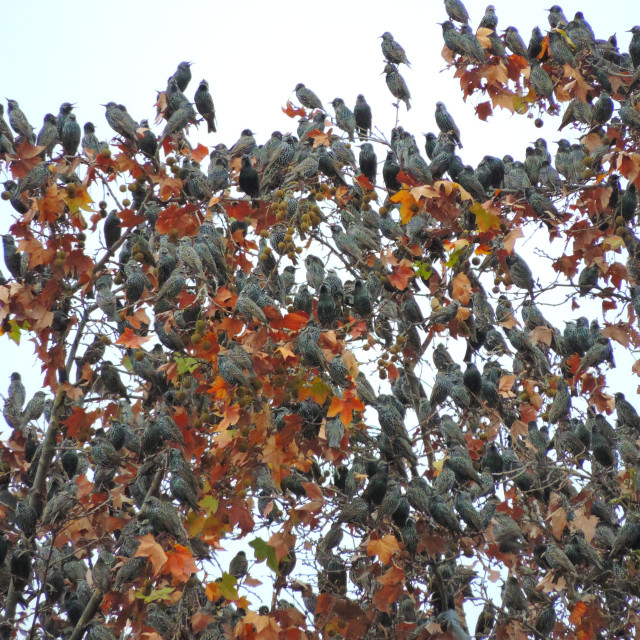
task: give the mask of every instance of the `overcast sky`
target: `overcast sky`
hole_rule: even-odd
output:
[[[292,88],[301,81],[319,95],[332,116],[331,99],[341,96],[351,108],[358,94],[363,92],[373,109],[374,124],[388,136],[397,116],[385,82],[379,35],[389,30],[404,47],[413,68],[400,67],[412,95],[412,111],[400,110],[400,124],[416,135],[435,129],[434,114],[436,100],[444,101],[461,129],[464,148],[460,153],[466,163],[475,164],[487,153],[501,157],[505,152],[523,160],[526,145],[541,134],[550,141],[558,139],[557,120],[538,130],[531,119],[502,112],[483,124],[474,115],[474,105],[487,97],[462,102],[459,84],[441,57],[443,42],[438,23],[446,19],[442,0],[348,1],[301,2],[252,0],[222,2],[161,0],[151,2],[112,0],[108,2],[30,0],[11,4],[0,41],[2,98],[16,98],[37,131],[46,112],[57,113],[62,101],[75,102],[78,122],[94,121],[100,138],[112,138],[101,104],[112,100],[126,105],[133,118],[154,120],[156,92],[162,90],[179,61],[193,61],[193,79],[185,94],[191,99],[200,79],[208,79],[217,111],[218,134],[207,134],[204,126],[190,137],[210,146],[222,141],[230,146],[245,127],[253,129],[259,142],[265,142],[273,130],[295,131],[297,123],[280,112],[288,99],[296,100]],[[581,9],[600,39],[617,32],[620,49],[627,50],[630,34],[625,32],[640,20],[637,0],[619,0],[611,12],[598,0],[562,3],[568,18]],[[501,33],[509,24],[517,27],[526,43],[534,24],[548,29],[546,9],[552,1],[521,2],[494,0]],[[28,342],[19,350],[5,337],[0,337],[0,392],[5,393],[11,371],[21,370],[30,394],[38,389],[40,368]],[[610,381],[629,387],[631,355],[625,354]],[[484,12],[485,0],[465,2],[475,28]],[[0,202],[0,232],[6,233],[14,212],[6,202]],[[557,312],[548,318],[562,330],[564,317]],[[6,166],[1,166],[0,177],[6,179]]]

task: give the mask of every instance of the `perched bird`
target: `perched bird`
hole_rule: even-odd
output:
[[[532,292],[534,285],[533,275],[527,263],[518,255],[514,253],[507,256],[505,260],[511,280],[517,287]]]
[[[207,124],[209,133],[216,132],[215,111],[213,100],[209,91],[209,85],[206,80],[202,80],[197,89],[194,96],[194,103],[199,114],[203,117]]]
[[[233,576],[237,579],[241,579],[247,574],[248,566],[248,561],[245,552],[241,550],[232,558],[229,565],[229,569],[228,573]]]
[[[180,90],[180,91],[184,92],[186,89],[192,77],[192,73],[190,69],[193,63],[184,61],[181,61],[178,65],[176,70],[172,76],[170,77],[168,82],[175,81]]]
[[[82,135],[79,123],[77,123],[75,114],[71,113],[65,120],[60,139],[65,155],[72,156],[76,154],[81,140]]]
[[[343,98],[335,98],[331,103],[334,108],[336,115],[336,120],[337,126],[348,134],[348,138],[352,143],[354,140],[354,133],[356,125],[354,113],[345,105]]]
[[[482,18],[479,24],[479,28],[483,28],[490,29],[494,31],[497,29],[498,19],[496,14],[494,5],[491,4],[486,7],[484,16]]]
[[[252,166],[250,158],[247,154],[242,157],[242,163],[238,181],[239,189],[252,198],[258,197],[260,190],[258,171]]]
[[[381,48],[382,48],[383,55],[386,61],[393,64],[398,65],[403,63],[410,67],[411,66],[407,58],[404,48],[398,43],[394,39],[390,32],[386,32],[379,38],[382,38]]]
[[[411,108],[410,101],[411,96],[404,78],[398,73],[397,67],[387,62],[384,69],[384,73],[386,74],[386,82],[390,92],[394,97],[400,101],[404,101],[408,111]]]
[[[377,167],[377,157],[375,153],[373,145],[367,142],[361,145],[359,156],[359,166],[362,173],[371,183],[372,185],[376,185]]]
[[[439,101],[436,104],[435,118],[437,126],[442,133],[448,136],[462,148],[460,140],[460,132],[455,122],[443,103]]]
[[[459,0],[444,0],[445,9],[450,19],[466,25],[469,21],[469,15],[463,3]]]
[[[98,154],[102,149],[104,145],[98,138],[95,133],[95,125],[91,122],[86,122],[83,127],[83,136],[81,142],[81,146],[82,150],[89,155],[92,154]]]
[[[510,25],[505,31],[504,40],[507,47],[515,54],[522,57],[526,60],[528,59],[528,50],[517,29]]]
[[[168,533],[178,540],[186,540],[187,536],[178,513],[170,503],[161,500],[154,496],[147,499],[146,504],[147,516],[151,525],[159,533],[164,532]]]
[[[364,139],[371,133],[372,127],[372,111],[363,94],[359,94],[357,97],[355,106],[353,111],[357,133],[360,140]]]
[[[114,102],[110,102],[104,105],[106,110],[105,116],[109,125],[114,131],[128,140],[133,146],[137,146],[136,124],[124,105],[119,105]]]
[[[31,144],[35,144],[36,140],[36,137],[34,133],[34,128],[29,122],[23,111],[21,110],[17,101],[11,99],[7,99],[9,119],[9,123],[14,131],[25,140]]]
[[[57,126],[57,118],[52,114],[49,113],[44,116],[43,125],[37,137],[36,145],[46,147],[41,154],[41,157],[49,156],[50,157],[55,146],[59,141],[59,136]]]
[[[129,398],[128,392],[121,379],[116,367],[109,360],[104,360],[101,367],[100,374],[100,378],[105,389],[109,393],[123,397],[128,400]]]
[[[24,410],[21,415],[22,425],[26,425],[32,421],[36,421],[43,415],[45,407],[45,401],[46,395],[44,391],[37,391],[26,405]]]
[[[298,83],[294,89],[297,99],[302,105],[308,109],[319,109],[324,112],[324,108],[321,101],[316,94],[302,83]]]

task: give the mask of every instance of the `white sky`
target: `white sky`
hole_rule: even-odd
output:
[[[382,72],[384,65],[378,36],[389,30],[404,47],[413,68],[400,67],[412,95],[412,111],[400,110],[400,124],[416,136],[436,128],[433,116],[436,101],[443,100],[460,127],[464,149],[459,152],[465,162],[474,165],[487,153],[501,157],[506,153],[523,160],[526,145],[542,134],[549,142],[559,139],[557,119],[538,130],[531,119],[499,111],[487,124],[475,118],[473,105],[488,97],[462,102],[460,86],[440,55],[443,44],[439,23],[447,18],[441,0],[291,2],[282,0],[229,2],[158,0],[151,2],[113,0],[107,2],[29,0],[14,3],[3,13],[11,27],[4,29],[0,43],[2,97],[17,99],[37,132],[47,111],[56,114],[62,101],[75,102],[78,122],[94,121],[99,138],[112,138],[101,104],[112,100],[125,104],[134,118],[154,120],[156,91],[163,90],[178,61],[193,61],[193,79],[185,94],[191,99],[200,79],[208,79],[217,111],[218,134],[207,134],[205,125],[190,137],[211,147],[221,141],[230,146],[244,128],[252,128],[259,142],[265,142],[273,130],[294,131],[298,123],[280,112],[288,98],[295,102],[293,87],[302,81],[319,95],[331,116],[330,100],[341,96],[351,109],[358,93],[363,93],[372,107],[374,123],[388,138],[396,115]],[[600,0],[562,3],[569,20],[580,9],[601,39],[617,32],[621,51],[627,49],[630,34],[624,32],[640,21],[640,12],[636,0],[619,0],[610,12]],[[21,370],[29,396],[39,388],[40,367],[28,342],[19,349],[5,337],[0,337],[0,393],[5,393],[11,371]],[[499,32],[514,24],[527,43],[533,25],[548,29],[545,9],[552,1],[519,2],[494,0],[499,18]],[[631,356],[617,349],[618,370],[608,378],[633,392],[637,379],[630,380]],[[484,12],[486,0],[466,0],[473,27],[477,25]],[[14,213],[8,203],[0,202],[0,233],[6,233]],[[562,330],[564,315],[543,309],[548,318]],[[0,168],[0,179],[6,179],[6,167]]]

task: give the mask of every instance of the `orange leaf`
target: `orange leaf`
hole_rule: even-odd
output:
[[[504,248],[509,254],[513,253],[515,242],[518,239],[524,237],[523,230],[519,227],[517,227],[508,233],[504,240]]]
[[[126,347],[131,348],[139,348],[143,344],[147,342],[152,338],[148,337],[145,337],[135,334],[131,328],[127,327],[122,335],[118,339],[115,344],[120,344]]]
[[[344,396],[342,399],[335,395],[333,398],[327,414],[328,417],[334,417],[340,414],[341,420],[344,425],[347,426],[352,423],[352,412],[356,411],[360,412],[365,410],[365,407],[361,400],[350,391],[348,390],[344,392]]]
[[[399,203],[401,204],[400,210],[401,222],[406,225],[410,221],[414,214],[413,208],[414,210],[418,205],[415,199],[407,189],[402,189],[395,194],[390,198],[392,202]]]
[[[359,185],[365,190],[372,190],[375,188],[374,187],[370,181],[365,175],[361,174],[355,178]]]
[[[383,538],[369,541],[367,547],[367,555],[372,556],[377,555],[383,564],[388,564],[395,553],[400,551],[400,548],[396,539],[392,534],[386,534]]]
[[[401,291],[405,290],[411,277],[413,277],[414,273],[413,269],[405,264],[400,264],[389,277],[389,282],[397,289]]]
[[[282,111],[291,118],[298,116],[302,117],[306,116],[306,112],[304,108],[300,107],[296,109],[288,99],[286,107],[282,107]]]
[[[165,573],[170,573],[172,578],[172,585],[184,583],[189,579],[191,574],[196,572],[197,568],[193,556],[188,548],[177,543],[174,551],[170,551],[166,553],[167,560],[163,569]]]
[[[453,299],[458,300],[462,305],[467,305],[470,299],[472,293],[472,289],[470,281],[467,275],[463,273],[458,273],[453,280],[453,286],[452,295]]]
[[[157,542],[152,534],[148,534],[137,538],[140,542],[135,554],[135,557],[146,557],[151,561],[153,569],[154,575],[158,575],[166,564],[168,558],[162,546]]]
[[[145,222],[146,220],[144,216],[140,216],[134,213],[134,211],[130,209],[126,209],[118,213],[121,220],[120,227],[127,228],[133,228]]]
[[[75,438],[80,441],[87,441],[89,438],[89,430],[91,426],[100,415],[100,410],[98,410],[88,413],[83,409],[79,407],[73,407],[71,415],[61,423],[67,427],[67,437]]]
[[[569,618],[569,622],[574,625],[578,626],[582,618],[586,612],[588,608],[586,603],[580,600],[575,606],[572,611]]]
[[[490,229],[500,230],[500,218],[493,212],[489,210],[479,203],[475,202],[470,208],[470,210],[476,217],[476,223],[479,230],[483,233],[492,230]]]
[[[550,517],[551,527],[553,535],[555,536],[557,540],[561,540],[563,532],[567,525],[566,510],[562,507],[560,507],[554,511]]]
[[[199,163],[209,154],[208,148],[204,144],[199,144],[196,148],[191,151],[191,155],[194,160]]]

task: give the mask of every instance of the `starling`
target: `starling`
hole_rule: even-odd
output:
[[[460,140],[460,131],[452,117],[447,110],[443,102],[437,102],[436,105],[435,118],[437,126],[442,133],[448,136],[462,148]]]
[[[629,52],[633,65],[636,69],[640,67],[640,26],[636,25],[628,31],[633,34],[629,45]]]
[[[139,129],[142,133],[142,137],[138,137],[138,147],[140,151],[150,157],[155,157],[158,147],[158,141],[154,133],[151,131],[148,120],[144,119],[141,120]]]
[[[177,512],[170,503],[161,500],[153,496],[146,501],[147,515],[150,523],[158,533],[163,532],[167,532],[178,540],[186,540],[186,533],[179,516]]]
[[[387,154],[383,168],[382,174],[385,185],[388,191],[393,192],[400,190],[402,184],[398,181],[397,176],[400,171],[400,167],[397,162],[395,153],[390,150]]]
[[[16,524],[26,537],[30,538],[35,534],[38,520],[38,516],[35,510],[27,500],[23,500],[18,502],[15,508],[14,519]]]
[[[549,10],[548,20],[550,25],[552,29],[559,27],[563,28],[568,26],[568,21],[559,5],[553,5]]]
[[[41,417],[44,412],[45,406],[45,391],[37,391],[27,404],[21,416],[22,424],[25,425],[32,421],[36,421]]]
[[[127,111],[125,105],[119,105],[114,102],[110,102],[104,105],[106,110],[105,117],[110,127],[117,133],[128,140],[134,146],[137,144],[136,123]]]
[[[356,131],[360,140],[366,139],[367,136],[371,133],[372,127],[372,113],[371,108],[362,94],[358,94],[353,112],[355,120]]]
[[[532,32],[527,49],[528,59],[533,60],[537,58],[541,54],[542,50],[542,46],[543,38],[542,33],[539,27],[535,26],[532,30]]]
[[[105,360],[102,364],[100,374],[100,378],[106,391],[109,393],[117,395],[128,400],[129,396],[126,388],[124,385],[116,368],[110,361]]]
[[[122,233],[122,229],[120,225],[121,221],[117,214],[117,212],[114,208],[107,216],[104,223],[103,232],[106,247],[109,249],[120,239]]]
[[[460,30],[459,41],[460,45],[464,48],[466,55],[472,60],[480,64],[483,64],[487,62],[487,56],[485,51],[477,37],[473,33],[468,25],[463,25]]]
[[[91,122],[85,122],[83,129],[84,134],[81,141],[81,148],[86,152],[84,153],[90,152],[95,155],[101,152],[105,145],[101,142],[99,140],[95,134],[95,125]]]
[[[624,393],[618,392],[614,394],[615,400],[615,407],[619,422],[631,428],[640,434],[640,417],[635,409],[628,400],[626,400]]]
[[[510,611],[525,611],[528,607],[527,601],[516,577],[512,576],[503,584],[501,592],[503,608],[504,607]]]
[[[497,29],[498,19],[496,14],[494,5],[488,5],[485,10],[485,13],[479,24],[479,28],[483,28],[490,29],[494,31]]]
[[[410,154],[407,166],[407,171],[413,179],[422,184],[432,184],[433,178],[429,165],[421,156],[418,151],[415,151]]]
[[[51,163],[42,161],[38,164],[21,180],[18,191],[18,195],[38,189],[43,186],[51,175]]]
[[[173,474],[170,481],[170,489],[172,497],[181,504],[190,508],[195,512],[200,511],[197,502],[197,495],[190,483],[185,478],[178,474]]]
[[[463,169],[459,174],[456,181],[467,191],[469,192],[474,199],[481,203],[486,201],[487,197],[483,186],[478,179],[475,172],[471,166],[467,165]]]
[[[13,146],[14,140],[13,133],[4,118],[4,106],[0,103],[0,136],[4,136]]]
[[[443,32],[443,37],[445,44],[454,54],[461,55],[467,55],[467,44],[464,37],[462,35],[455,27],[451,21],[446,21],[441,24]]]
[[[229,569],[228,573],[233,576],[237,579],[241,579],[247,574],[248,566],[248,562],[245,551],[239,551],[232,559],[229,565]]]
[[[445,9],[450,19],[466,25],[469,21],[469,15],[463,3],[459,0],[444,0]]]
[[[43,157],[47,156],[51,157],[51,155],[55,146],[59,141],[56,117],[52,114],[49,113],[44,116],[43,125],[37,137],[36,145],[45,147],[41,155]]]
[[[622,101],[619,110],[620,118],[624,124],[631,128],[640,128],[640,114],[634,106],[630,99]]]
[[[16,100],[7,99],[8,106],[9,122],[14,131],[31,144],[35,144],[36,140],[36,137],[34,133],[34,127],[31,126],[27,118]]]
[[[313,110],[314,109],[319,109],[324,112],[324,108],[321,101],[316,94],[302,83],[298,83],[294,90],[298,100],[305,108]]]
[[[81,132],[80,125],[77,123],[75,114],[70,113],[66,118],[61,132],[60,139],[65,155],[74,156],[77,152],[81,139]]]
[[[258,197],[260,189],[258,173],[256,169],[252,166],[250,158],[247,154],[242,157],[242,164],[239,176],[238,184],[241,191],[253,198]]]
[[[638,201],[637,196],[637,192],[635,184],[629,180],[627,187],[619,200],[619,212],[626,222],[631,222],[635,215]]]
[[[372,186],[376,184],[377,166],[377,158],[372,144],[367,142],[361,145],[359,156],[359,166],[362,173],[371,182]]]
[[[553,28],[549,33],[549,48],[551,52],[553,62],[559,65],[569,64],[571,67],[575,68],[577,64],[576,59],[564,37],[560,32]]]
[[[337,225],[331,225],[332,236],[338,250],[341,251],[343,255],[352,257],[357,261],[362,260],[362,251],[353,238],[344,233],[344,231]]]
[[[547,197],[536,191],[532,187],[527,187],[524,191],[526,197],[529,204],[539,217],[543,220],[549,220],[549,218],[556,220],[561,220],[561,215],[555,206]]]
[[[354,142],[354,133],[356,124],[355,121],[355,117],[353,113],[345,104],[343,98],[335,98],[331,103],[334,108],[336,115],[336,122],[338,127],[347,133],[350,141]]]
[[[404,101],[407,107],[407,111],[411,109],[410,100],[411,96],[404,78],[398,73],[397,67],[387,62],[384,69],[384,73],[386,74],[386,82],[390,92],[394,97],[400,101]]]
[[[551,104],[554,104],[553,95],[554,89],[554,85],[552,80],[548,73],[545,71],[539,62],[535,60],[531,62],[529,80],[537,95],[547,98]]]
[[[366,318],[370,316],[372,312],[372,305],[370,297],[366,287],[360,279],[357,279],[354,284],[353,301],[353,307],[358,316],[362,318]]]
[[[526,60],[528,59],[528,53],[527,48],[519,33],[515,27],[509,26],[505,31],[504,39],[505,41],[505,45],[515,54],[522,57]]]
[[[6,404],[9,405],[9,410],[11,415],[16,417],[16,422],[19,423],[16,416],[20,416],[22,412],[22,408],[26,399],[26,390],[21,380],[21,375],[16,372],[11,374]],[[5,404],[5,412],[8,410]]]
[[[491,603],[486,602],[477,620],[475,630],[475,639],[480,640],[488,636],[491,632],[495,623],[495,610]]]
[[[508,272],[512,282],[519,288],[532,292],[534,285],[533,275],[528,265],[521,257],[514,253],[505,258]]]
[[[20,280],[22,276],[22,271],[21,267],[22,259],[22,253],[18,251],[14,238],[11,234],[3,234],[2,237],[4,257],[5,265],[10,273],[16,280]]]
[[[454,533],[460,533],[461,529],[460,525],[452,509],[440,495],[429,496],[428,502],[429,514],[438,524]]]
[[[394,39],[390,32],[386,32],[379,38],[382,38],[381,46],[384,58],[387,62],[398,65],[403,63],[410,67],[411,66],[407,58],[404,48],[398,43]]]
[[[461,490],[457,496],[455,503],[455,509],[463,521],[469,528],[479,532],[483,531],[485,527],[480,514],[475,508],[472,503],[470,494]]]
[[[196,113],[190,103],[187,103],[186,105],[177,110],[171,115],[159,140],[160,141],[181,131],[187,127],[191,123],[197,123]]]
[[[209,91],[209,86],[207,80],[202,80],[197,89],[194,96],[194,103],[199,114],[203,117],[207,124],[209,133],[216,132],[215,111],[213,100]]]
[[[179,63],[176,70],[173,75],[169,78],[168,82],[175,81],[180,90],[180,91],[184,92],[186,89],[192,77],[192,73],[190,67],[193,63],[184,61]]]
[[[337,319],[337,312],[334,298],[327,284],[323,283],[320,288],[317,309],[318,319],[321,325],[326,328],[332,328]]]
[[[305,258],[306,274],[307,281],[318,293],[325,278],[324,262],[314,255],[310,255]]]
[[[543,553],[543,556],[549,566],[553,569],[561,569],[577,577],[577,572],[575,567],[564,552],[555,544],[552,543],[548,545]]]
[[[609,93],[603,90],[602,90],[592,109],[590,125],[592,127],[605,125],[609,120],[613,114],[614,106],[613,102]]]

